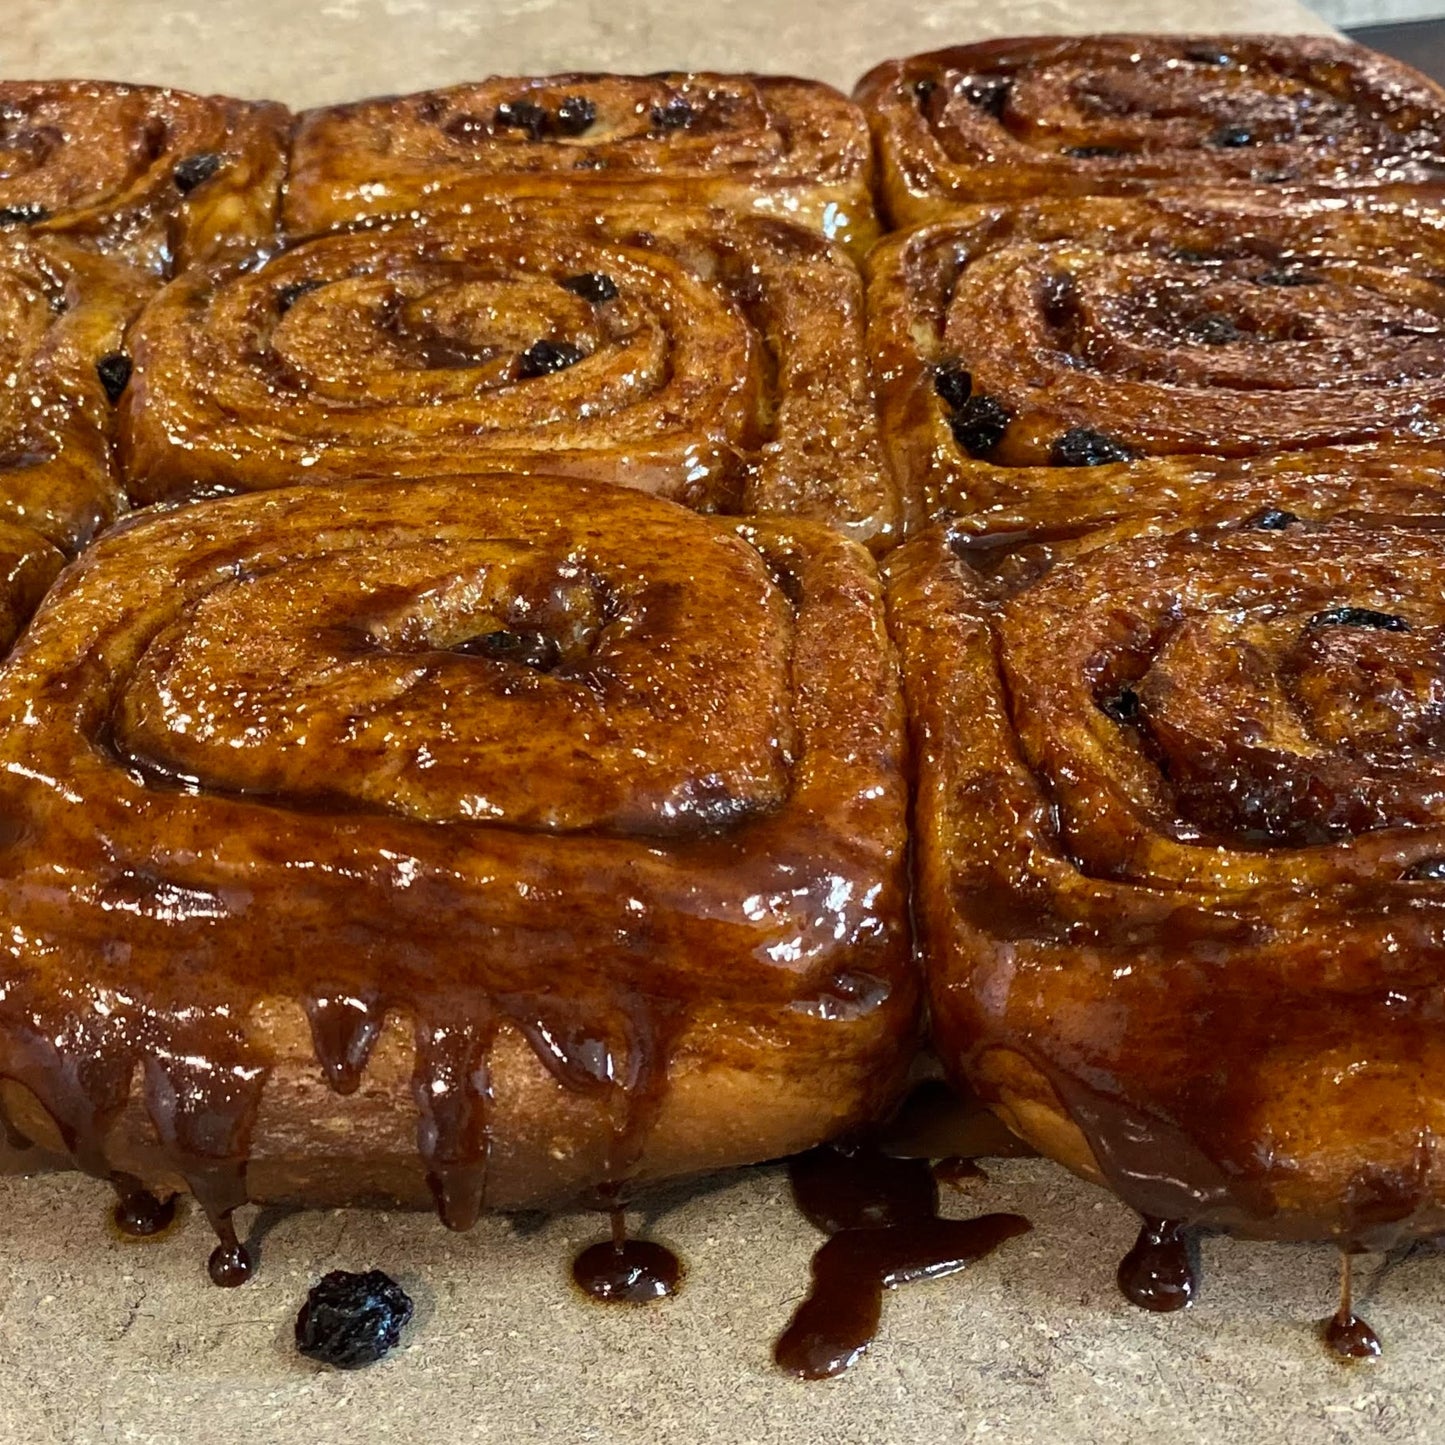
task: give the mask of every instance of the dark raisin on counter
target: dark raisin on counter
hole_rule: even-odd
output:
[[[402,1330],[413,1315],[413,1302],[397,1283],[380,1270],[362,1272],[330,1271],[310,1290],[295,1322],[296,1345],[302,1355],[341,1369],[355,1369],[377,1362],[399,1343]]]
[[[518,376],[523,379],[529,379],[561,371],[579,362],[585,355],[581,348],[571,343],[539,340],[522,353],[518,366]]]
[[[1349,606],[1342,606],[1317,613],[1308,620],[1308,627],[1335,626],[1357,627],[1403,633],[1411,631],[1409,623],[1400,616],[1368,608]]]
[[[1064,432],[1052,445],[1049,462],[1055,466],[1074,466],[1091,467],[1133,460],[1136,454],[1129,446],[1100,432],[1084,427],[1073,427]]]
[[[222,157],[213,151],[185,157],[175,165],[173,172],[174,183],[182,195],[188,194],[216,174],[222,166]]]
[[[1299,522],[1300,518],[1295,514],[1286,510],[1267,508],[1247,519],[1244,524],[1246,528],[1254,530],[1277,531],[1284,530],[1291,525]]]
[[[562,287],[594,305],[601,305],[616,299],[619,293],[616,283],[604,273],[586,272],[565,278],[560,283]]]
[[[594,124],[597,114],[596,104],[585,96],[567,96],[557,106],[555,126],[558,133],[565,136],[574,137],[582,135]]]
[[[47,220],[51,212],[45,207],[36,203],[20,203],[0,208],[0,226],[25,225],[35,224]]]
[[[494,124],[497,128],[522,130],[533,141],[541,139],[549,129],[550,117],[547,111],[541,106],[529,101],[519,100],[500,104],[495,112]]]
[[[1248,128],[1240,126],[1224,126],[1214,132],[1210,137],[1210,144],[1219,148],[1242,148],[1255,144],[1255,136]]]
[[[108,398],[112,404],[118,401],[132,374],[132,362],[128,356],[120,352],[115,352],[102,357],[96,362],[96,371]]]
[[[1003,437],[1012,418],[1010,411],[1001,403],[991,396],[974,394],[970,396],[954,413],[950,423],[953,435],[957,444],[974,457],[985,457],[996,448]]]

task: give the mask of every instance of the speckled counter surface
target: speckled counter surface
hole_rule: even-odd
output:
[[[0,1442],[185,1442],[189,1445],[447,1445],[451,1442],[664,1445],[882,1445],[961,1441],[1024,1445],[1156,1441],[1182,1445],[1445,1441],[1445,1373],[1437,1343],[1445,1316],[1445,1259],[1424,1248],[1401,1260],[1362,1260],[1358,1300],[1387,1345],[1381,1363],[1345,1368],[1324,1355],[1314,1325],[1333,1308],[1336,1264],[1332,1250],[1205,1241],[1202,1297],[1187,1314],[1152,1318],[1123,1302],[1112,1277],[1136,1224],[1114,1201],[1038,1160],[991,1165],[991,1180],[947,1199],[950,1214],[1016,1208],[1036,1227],[960,1277],[893,1293],[874,1350],[843,1379],[809,1386],[775,1372],[769,1349],[805,1286],[816,1233],[789,1204],[783,1172],[773,1167],[655,1200],[649,1224],[682,1255],[690,1274],[678,1299],[640,1311],[602,1309],[574,1293],[565,1266],[598,1226],[591,1217],[560,1217],[526,1233],[499,1219],[454,1237],[428,1217],[345,1212],[262,1217],[260,1270],[251,1284],[229,1293],[210,1286],[204,1268],[210,1235],[194,1215],[158,1242],[125,1242],[105,1227],[109,1191],[75,1175],[0,1181]],[[11,76],[101,75],[276,97],[297,105],[452,81],[481,73],[563,68],[650,70],[686,64],[795,71],[847,84],[876,58],[991,34],[1112,28],[1324,30],[1322,22],[1282,0],[1149,4],[1142,0],[1020,0],[1016,3],[731,0],[712,20],[682,0],[502,0],[456,5],[423,0],[125,0],[4,0],[0,63]],[[373,1370],[344,1375],[301,1361],[290,1345],[291,1322],[309,1284],[326,1269],[379,1266],[398,1276],[419,1303],[403,1347]]]

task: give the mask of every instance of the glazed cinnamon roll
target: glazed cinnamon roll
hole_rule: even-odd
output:
[[[485,477],[282,489],[133,518],[95,543],[57,584],[0,676],[0,917],[0,1092],[10,1132],[102,1176],[192,1190],[226,1238],[228,1212],[247,1199],[424,1201],[430,1192],[449,1225],[466,1228],[481,1207],[520,1207],[783,1154],[862,1122],[887,1105],[909,1061],[916,997],[907,931],[901,702],[876,571],[863,549],[813,524],[713,519],[625,489],[541,477]]]
[[[0,228],[22,228],[34,234],[63,235],[89,247],[120,256],[147,270],[167,274],[198,260],[244,249],[274,237],[290,116],[283,106],[195,95],[169,89],[93,81],[0,81]]]
[[[112,405],[126,384],[131,366],[123,342],[125,328],[151,287],[147,279],[122,262],[89,252],[57,237],[0,237],[0,376],[8,383],[0,387],[0,648],[7,647],[66,558],[120,512],[125,502],[111,463]]]
[[[1137,194],[1169,185],[1276,184],[1340,190],[1437,180],[1445,173],[1445,90],[1401,63],[1344,41],[1316,37],[1106,35],[1002,39],[885,62],[862,79],[855,97],[868,113],[880,154],[883,210],[895,226],[941,218],[961,203],[1053,196]]]
[[[261,266],[227,265],[194,270],[171,285],[144,311],[131,339],[137,372],[122,408],[122,446],[131,494],[143,501],[367,475],[425,476],[503,466],[621,483],[712,511],[784,513],[826,521],[879,546],[895,531],[897,499],[877,438],[864,352],[861,285],[851,265],[826,241],[787,223],[708,212],[624,207],[613,211],[513,203],[464,218],[327,236],[291,247]]]
[[[523,198],[591,204],[609,199],[652,205],[719,205],[786,218],[819,230],[861,254],[878,234],[871,199],[871,149],[867,121],[840,93],[820,83],[783,77],[678,72],[642,77],[574,73],[540,78],[499,78],[401,97],[386,97],[309,111],[299,121],[286,193],[283,221],[290,235],[307,235],[375,217],[463,213],[479,202]]]
[[[1064,513],[965,518],[926,531],[890,557],[890,620],[902,653],[918,762],[916,903],[939,1053],[1039,1149],[1110,1187],[1146,1216],[1277,1238],[1327,1238],[1372,1248],[1445,1227],[1445,1174],[1432,1143],[1445,1121],[1445,1062],[1437,1022],[1445,927],[1445,830],[1439,763],[1445,531],[1439,469],[1383,468],[1344,453],[1306,479],[1300,458],[1238,465],[1229,497],[1158,490],[1154,507],[1095,531]]]
[[[1437,444],[1445,437],[1445,235],[1436,191],[1415,198],[1283,198],[1269,193],[1103,198],[966,209],[954,219],[888,238],[869,258],[870,343],[885,435],[910,523],[1003,505],[1017,492],[1122,485],[1112,469],[1152,459],[1176,459],[1185,471],[1211,470],[1218,461],[1362,443]]]

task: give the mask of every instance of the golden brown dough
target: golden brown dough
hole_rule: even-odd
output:
[[[1393,58],[1329,38],[1246,35],[1126,35],[1008,38],[947,49],[881,64],[861,80],[855,97],[868,113],[880,155],[882,207],[894,226],[941,218],[961,203],[1063,196],[1139,194],[1165,186],[1276,185],[1344,190],[1438,180],[1445,168],[1445,90]]]
[[[816,82],[768,76],[674,73],[647,77],[575,74],[536,78],[499,78],[406,96],[379,98],[305,112],[299,120],[283,217],[290,235],[307,235],[378,217],[464,213],[477,204],[523,198],[588,205],[617,200],[663,207],[717,205],[794,220],[862,253],[878,235],[871,195],[872,155],[867,123],[860,112],[834,89]]]
[[[1439,757],[1445,532],[1438,454],[1425,465],[1340,453],[1225,465],[1213,484],[1181,490],[1169,466],[1140,462],[1133,494],[1070,510],[1042,494],[928,530],[889,557],[890,626],[901,648],[919,775],[915,813],[916,909],[939,1054],[1037,1148],[1110,1187],[1143,1214],[1275,1238],[1326,1238],[1378,1248],[1445,1227],[1445,1174],[1434,1145],[1445,1123],[1445,1061],[1436,1020],[1445,945],[1445,830]]]
[[[874,565],[858,546],[812,524],[707,518],[625,489],[541,477],[487,477],[278,489],[134,519],[101,538],[59,582],[0,676],[1,1075],[10,1127],[95,1173],[188,1184],[219,1226],[243,1199],[425,1198],[425,1177],[448,1224],[465,1228],[481,1206],[516,1207],[784,1154],[864,1121],[889,1104],[911,1055],[916,1000],[907,927],[901,701]]]
[[[1445,224],[1435,191],[1414,197],[1283,198],[1268,192],[1083,199],[961,209],[953,219],[889,237],[869,258],[869,337],[884,436],[904,498],[907,525],[1007,504],[1012,496],[1057,487],[1062,495],[1127,485],[1128,467],[1141,460],[1168,460],[1181,478],[1208,475],[1219,462],[1360,443],[1438,444],[1445,436]]]
[[[0,81],[0,226],[23,227],[36,234],[61,235],[161,274],[274,238],[291,115],[280,105],[192,95],[182,91],[99,81]]]
[[[171,285],[148,307],[133,331],[137,376],[123,404],[122,444],[131,495],[141,501],[371,475],[424,476],[502,466],[621,483],[710,510],[810,516],[880,547],[894,534],[898,501],[878,441],[863,346],[861,282],[846,257],[823,239],[785,223],[720,212],[513,203],[463,218],[328,236],[294,246],[258,268],[224,266],[194,271]]]

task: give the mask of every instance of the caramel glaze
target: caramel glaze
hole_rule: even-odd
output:
[[[291,116],[281,105],[193,95],[173,89],[95,81],[0,81],[0,110],[5,114],[4,165],[0,169],[0,214],[7,226],[22,225],[33,235],[65,237],[158,274],[222,254],[239,252],[273,240]]]
[[[933,219],[966,202],[1084,194],[1131,194],[1168,185],[1272,184],[1346,190],[1437,178],[1445,168],[1445,92],[1402,63],[1343,41],[1316,37],[1098,35],[1083,37],[1022,37],[980,42],[883,63],[862,79],[855,95],[868,113],[881,156],[883,206],[897,226]]]
[[[1134,1245],[1119,1264],[1117,1278],[1120,1290],[1133,1303],[1152,1312],[1171,1312],[1188,1307],[1193,1301],[1198,1284],[1188,1233],[1178,1221],[1146,1219]]]
[[[660,207],[721,205],[796,219],[863,254],[877,235],[870,191],[872,156],[867,124],[860,112],[835,90],[816,82],[773,76],[674,73],[649,76],[576,74],[529,78],[499,78],[406,96],[367,100],[306,112],[297,127],[284,207],[285,226],[291,234],[309,235],[381,216],[456,214],[504,197],[590,205],[622,198]]]
[[[1352,1252],[1347,1248],[1341,1251],[1341,1278],[1340,1301],[1337,1311],[1323,1324],[1321,1333],[1327,1346],[1336,1356],[1346,1360],[1370,1359],[1380,1357],[1383,1348],[1380,1339],[1371,1326],[1354,1312],[1352,1293]]]
[[[469,215],[325,236],[291,246],[264,261],[191,268],[148,305],[129,337],[137,371],[119,404],[120,450],[132,499],[147,502],[377,475],[428,477],[490,469],[576,477],[635,487],[708,512],[784,514],[823,521],[880,550],[897,537],[897,495],[879,441],[864,345],[862,286],[857,271],[836,247],[797,225],[718,210],[517,200],[474,206]]]
[[[615,1210],[611,1212],[611,1238],[586,1247],[573,1262],[572,1277],[580,1289],[591,1298],[606,1303],[644,1304],[674,1295],[680,1286],[683,1272],[681,1262],[671,1250],[657,1241],[628,1237],[623,1211]]]
[[[161,1198],[143,1186],[138,1180],[117,1171],[112,1177],[119,1196],[111,1214],[115,1225],[124,1236],[136,1239],[152,1238],[166,1232],[177,1218],[177,1196],[171,1195]]]
[[[822,1379],[842,1373],[862,1356],[878,1331],[883,1290],[918,1280],[935,1279],[958,1272],[1031,1226],[1019,1215],[995,1213],[964,1220],[939,1218],[937,1184],[926,1160],[894,1159],[867,1146],[824,1147],[798,1156],[788,1163],[794,1200],[811,1222],[830,1236],[814,1255],[810,1291],[775,1346],[775,1359],[783,1369],[807,1379]]]
[[[402,1091],[368,1070],[388,1020],[410,1020],[419,1159],[445,1224],[465,1230],[486,1204],[513,1208],[582,1194],[619,1208],[633,1178],[770,1158],[888,1109],[911,1053],[916,1003],[905,910],[901,707],[867,553],[818,527],[716,521],[623,489],[532,477],[282,490],[138,519],[106,535],[63,577],[0,680],[0,901],[0,1100],[20,1133],[58,1142],[78,1167],[103,1178],[183,1181],[218,1232],[212,1278],[238,1284],[250,1267],[230,1217],[248,1198],[252,1157],[319,1159],[342,1180],[378,1146],[332,1128],[309,1075],[375,1113],[377,1091]],[[525,1127],[491,1067],[502,1035],[523,1041],[542,1074]],[[718,1098],[752,1100],[742,1126],[713,1131],[666,1112],[697,1078]],[[284,1005],[310,1021],[306,1046],[275,1021]],[[602,1125],[575,1123],[568,1099],[589,1100]],[[671,1140],[650,1152],[664,1115]]]
[[[1334,483],[1292,504],[1238,476],[1229,516],[1171,501],[1172,517],[1143,512],[1093,533],[1055,513],[1050,530],[1018,529],[989,548],[980,518],[930,532],[891,557],[890,618],[902,651],[920,765],[917,905],[939,1054],[1039,1150],[1110,1187],[1155,1225],[1125,1272],[1182,1293],[1183,1226],[1381,1248],[1445,1229],[1445,1179],[1433,1145],[1445,1123],[1437,1005],[1445,934],[1445,823],[1436,735],[1445,527],[1438,504],[1395,512],[1400,480],[1358,469],[1345,455]]]
[[[1242,490],[1241,478],[1275,469],[1285,484],[1338,469],[1339,461],[1314,464],[1320,448],[1356,446],[1390,466],[1395,445],[1409,448],[1396,470],[1402,480],[1428,486],[1439,472],[1445,432],[1445,294],[1436,279],[1445,269],[1439,187],[1344,197],[1284,196],[1264,190],[1168,192],[1124,199],[1101,197],[962,207],[950,219],[890,237],[869,256],[869,331],[885,437],[904,492],[908,527],[964,513],[977,517],[1048,495],[1053,526],[1084,525],[1105,509],[1090,496],[1096,488],[1127,517],[1149,509],[1172,485],[1175,509],[1188,517],[1220,487]],[[1126,501],[1137,478],[1144,493]]]

